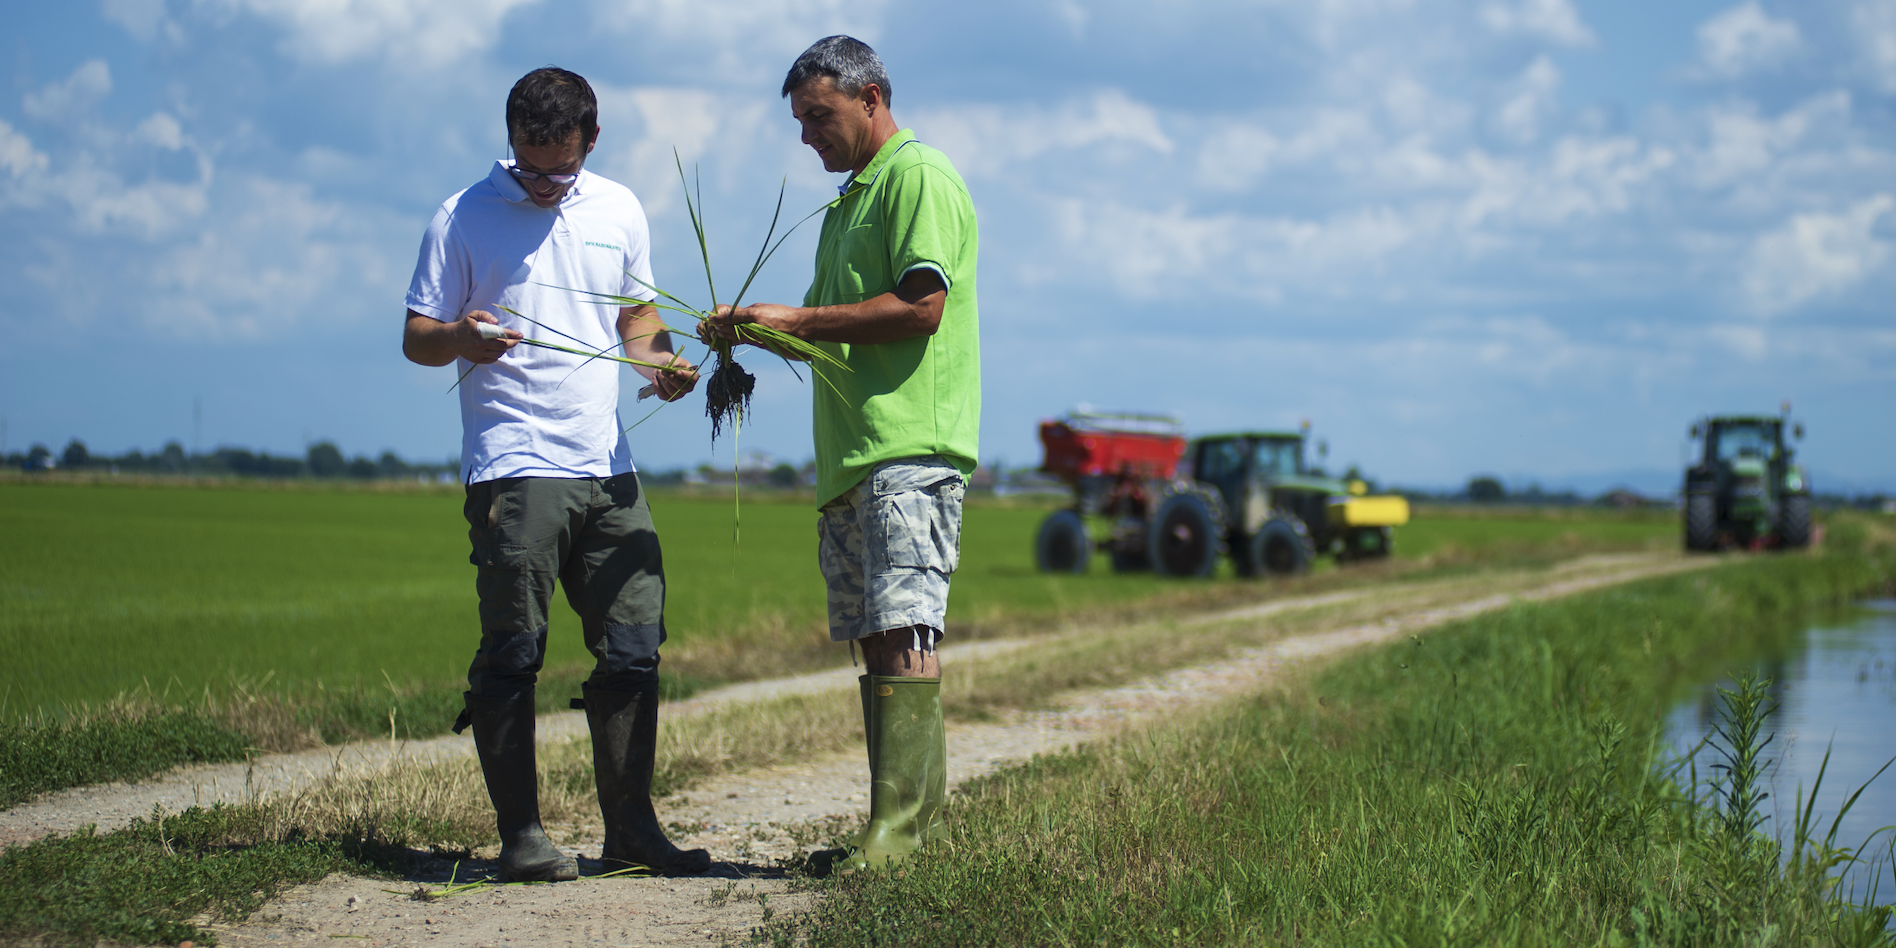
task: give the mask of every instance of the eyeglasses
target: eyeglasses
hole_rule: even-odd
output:
[[[509,171],[517,178],[524,181],[534,181],[544,179],[549,182],[558,185],[565,185],[573,183],[580,177],[580,173],[549,174],[522,170],[517,167],[509,167]]]

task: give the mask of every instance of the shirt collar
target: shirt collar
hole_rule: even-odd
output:
[[[847,195],[853,188],[859,185],[865,188],[872,185],[901,148],[916,141],[915,135],[911,129],[902,129],[885,141],[871,161],[860,174],[854,176],[843,184],[838,186],[839,196]]]
[[[526,189],[510,171],[514,164],[512,160],[496,160],[493,167],[490,171],[489,180],[501,197],[511,203],[521,203],[529,200],[529,195]],[[582,166],[579,178],[569,187],[562,198],[562,204],[568,198],[580,193],[587,178],[587,173]]]

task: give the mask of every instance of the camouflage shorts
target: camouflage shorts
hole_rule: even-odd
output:
[[[863,481],[821,508],[819,523],[819,561],[827,587],[831,640],[850,641],[887,630],[925,627],[940,632],[944,627],[950,576],[957,567],[964,479],[954,466],[937,455],[888,461],[873,468]]]

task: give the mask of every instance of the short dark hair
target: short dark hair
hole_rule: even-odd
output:
[[[597,101],[593,90],[584,78],[568,70],[550,66],[534,70],[523,77],[513,86],[506,104],[506,119],[510,141],[535,146],[564,143],[577,131],[582,148],[591,143],[597,134]]]
[[[799,56],[789,71],[782,88],[783,97],[814,78],[828,77],[841,92],[856,97],[866,85],[873,84],[879,88],[885,104],[892,100],[892,91],[885,67],[873,49],[861,41],[845,35],[834,35],[819,40]]]

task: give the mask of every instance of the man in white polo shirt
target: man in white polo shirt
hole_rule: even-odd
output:
[[[596,98],[583,77],[550,66],[530,73],[513,86],[505,112],[514,161],[497,161],[485,179],[446,200],[427,229],[407,298],[403,354],[423,366],[456,363],[463,427],[462,469],[482,632],[457,733],[471,723],[501,838],[500,874],[514,882],[576,879],[577,861],[553,846],[540,825],[534,751],[534,700],[555,580],[582,621],[584,642],[598,661],[584,688],[606,837],[601,858],[607,871],[638,865],[667,874],[700,873],[710,866],[705,850],[680,851],[665,837],[651,803],[665,584],[659,544],[618,417],[619,363],[517,344],[524,335],[611,352],[663,368],[639,368],[661,398],[674,401],[695,387],[696,368],[675,354],[654,307],[594,303],[575,290],[652,299],[647,222],[631,191],[582,168],[598,136]]]

